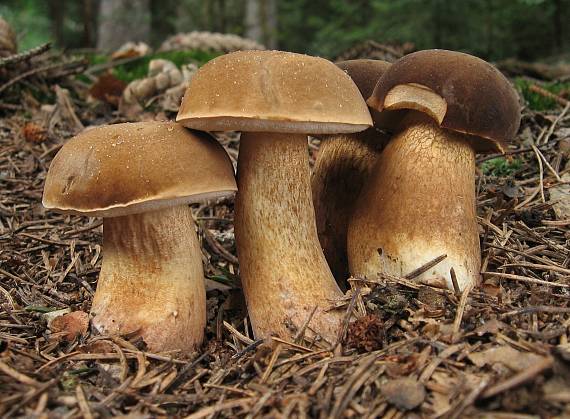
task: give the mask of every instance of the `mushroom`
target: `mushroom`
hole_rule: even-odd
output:
[[[435,277],[445,279],[448,287],[452,287],[452,267],[460,289],[475,285],[479,279],[481,259],[476,211],[475,180],[475,152],[504,151],[507,141],[516,134],[520,121],[520,110],[517,94],[503,75],[491,65],[480,59],[467,54],[442,50],[425,50],[405,56],[393,64],[378,82],[367,104],[381,112],[385,123],[396,132],[378,160],[369,181],[363,189],[355,208],[348,232],[348,251],[351,274],[362,276],[375,276],[380,272],[396,275],[404,275],[444,254],[445,259],[421,275],[420,279]]]
[[[103,126],[87,130],[68,141],[52,161],[45,182],[43,206],[60,212],[103,218],[103,238],[104,258],[91,310],[93,327],[104,334],[138,333],[151,351],[178,350],[192,350],[202,342],[206,320],[205,291],[201,252],[189,203],[229,196],[236,191],[233,167],[223,148],[206,133],[192,132],[173,122],[143,122]]]
[[[323,255],[317,236],[311,193],[307,143],[307,134],[346,133],[361,131],[369,127],[372,121],[364,100],[349,76],[329,61],[304,55],[277,51],[241,51],[218,57],[202,67],[191,80],[176,120],[189,127],[211,131],[242,130],[238,163],[238,194],[236,198],[235,231],[241,278],[252,326],[256,337],[275,335],[288,338],[300,330],[309,319],[308,335],[314,331],[329,341],[336,338],[343,313],[326,311],[329,301],[342,296]]]
[[[348,261],[346,246],[348,224],[355,202],[377,159],[388,140],[388,135],[372,126],[364,132],[323,136],[315,164],[312,180],[312,191],[318,235],[325,257],[338,284],[344,288],[348,288],[347,280],[349,276]],[[364,98],[368,98],[381,75],[389,68],[390,63],[381,60],[359,59],[335,63],[338,67],[347,72],[359,89]]]

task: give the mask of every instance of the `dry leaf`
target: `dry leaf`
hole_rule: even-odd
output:
[[[487,321],[482,325],[473,331],[472,333],[478,335],[478,336],[482,336],[486,334],[496,334],[504,327],[504,323],[503,323],[496,319],[492,319],[492,320]]]
[[[549,190],[550,198],[549,202],[553,204],[553,208],[555,212],[557,219],[561,220],[565,220],[570,219],[570,173],[567,173],[561,176],[562,183],[552,187]]]
[[[112,60],[116,60],[120,59],[136,57],[147,55],[152,51],[149,45],[143,42],[139,42],[137,43],[129,41],[121,46],[120,48],[111,55]]]
[[[110,104],[114,106],[118,106],[119,100],[127,84],[110,73],[108,73],[99,77],[95,83],[91,87],[89,91],[92,97]]]
[[[380,389],[382,394],[386,397],[387,401],[400,409],[409,410],[413,409],[423,403],[426,396],[426,393],[424,385],[416,380],[408,377],[409,378],[403,378],[391,380],[382,385]]]
[[[531,353],[519,351],[509,346],[500,346],[502,347],[491,348],[484,351],[468,354],[468,358],[476,365],[479,367],[496,363],[500,363],[506,366],[513,371],[522,371],[532,366],[541,361],[544,357]]]
[[[81,352],[86,353],[113,353],[115,350],[113,346],[107,341],[102,340],[98,340],[90,343],[81,347],[80,348]]]
[[[66,341],[71,342],[78,337],[87,333],[89,325],[89,318],[88,314],[82,311],[77,311],[54,318],[51,323],[50,328],[53,333],[67,332],[63,337]]]
[[[23,126],[22,130],[22,134],[25,140],[29,142],[38,143],[45,141],[48,138],[47,131],[45,128],[33,122],[28,122]]]

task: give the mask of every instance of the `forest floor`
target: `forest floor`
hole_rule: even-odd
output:
[[[102,259],[102,220],[47,212],[41,205],[43,185],[49,163],[64,142],[87,126],[124,121],[111,105],[87,100],[86,86],[68,79],[44,86],[45,100],[25,92],[32,85],[23,85],[16,105],[4,105],[0,122],[0,414],[7,418],[181,417],[200,418],[227,417],[317,417],[450,418],[473,417],[505,418],[570,417],[570,217],[560,198],[570,192],[570,106],[539,112],[525,109],[519,134],[506,156],[479,156],[477,177],[478,209],[483,259],[482,285],[461,294],[414,280],[413,275],[356,281],[344,300],[335,304],[357,318],[333,346],[305,339],[256,341],[252,336],[240,287],[233,235],[233,202],[225,201],[194,207],[207,266],[208,326],[204,345],[196,354],[150,353],[136,336],[111,337],[92,334],[87,319]],[[238,137],[230,135],[219,138],[235,163],[238,152]],[[173,119],[173,112],[141,113],[135,119]],[[309,144],[312,159],[319,148],[316,139]],[[68,312],[65,321],[52,320],[55,315]]]

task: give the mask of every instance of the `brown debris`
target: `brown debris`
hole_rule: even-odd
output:
[[[82,311],[76,311],[54,318],[50,325],[51,333],[60,334],[61,338],[69,342],[71,342],[77,338],[87,333],[89,326],[89,315]]]
[[[48,136],[47,131],[44,127],[36,123],[32,122],[28,122],[23,126],[22,130],[22,134],[25,140],[30,142],[39,143],[47,140]]]
[[[497,63],[496,66],[504,73],[511,77],[520,76],[527,76],[544,80],[552,80],[562,78],[570,75],[570,65],[566,64],[549,65],[544,63],[533,63],[512,59],[507,59]]]
[[[390,380],[381,386],[380,390],[383,396],[386,397],[387,401],[400,409],[409,410],[416,408],[423,402],[426,396],[425,388],[423,384],[412,378],[401,378],[399,379]]]
[[[126,87],[126,83],[120,80],[111,73],[107,73],[100,76],[92,86],[90,87],[89,92],[94,98],[110,104],[117,107],[122,94]]]
[[[393,62],[400,58],[404,55],[413,52],[415,48],[414,44],[407,42],[400,44],[384,44],[371,40],[367,40],[352,47],[340,54],[335,61],[343,61],[357,59],[374,59]]]
[[[361,352],[368,352],[381,349],[385,340],[384,322],[376,315],[370,314],[356,320],[349,325],[346,343],[348,347],[356,349]]]
[[[8,56],[17,52],[17,39],[15,31],[12,28],[9,23],[0,16],[0,57]]]
[[[525,353],[517,350],[509,346],[499,346],[501,347],[491,348],[481,352],[470,353],[468,357],[476,366],[481,367],[485,365],[492,365],[496,363],[501,363],[508,367],[514,371],[519,371],[524,370],[530,367],[534,364],[541,361],[543,357],[532,353]]]

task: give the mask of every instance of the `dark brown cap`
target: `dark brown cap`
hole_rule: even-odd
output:
[[[221,145],[207,133],[188,130],[174,122],[138,122],[101,126],[81,133],[67,142],[52,161],[46,179],[43,198],[44,207],[63,212],[105,217],[120,216],[231,195],[237,190],[231,161]]]
[[[373,92],[375,86],[380,78],[388,69],[392,65],[389,62],[380,60],[366,59],[357,59],[338,62],[335,64],[349,75],[356,85],[365,99],[369,97]],[[375,109],[371,109],[371,115],[376,127],[382,118]],[[374,128],[371,128],[373,132],[375,132]]]
[[[391,65],[389,62],[380,60],[366,59],[357,59],[351,60],[337,62],[336,65],[347,73],[352,79],[365,99],[369,97],[372,94],[377,82],[380,78],[388,69]]]
[[[520,106],[517,94],[507,79],[492,65],[476,57],[462,53],[444,50],[425,50],[407,55],[394,63],[378,82],[371,97],[367,100],[367,104],[378,111],[412,109],[424,112],[433,117],[444,128],[477,137],[473,139],[474,148],[480,152],[504,150],[507,142],[515,136],[520,124]],[[394,122],[399,117],[387,118]]]
[[[370,114],[361,94],[350,77],[331,62],[321,58],[281,51],[240,51],[218,57],[200,68],[191,81],[183,100],[176,120],[187,127],[209,131],[234,131],[326,134],[360,132],[372,125]]]

